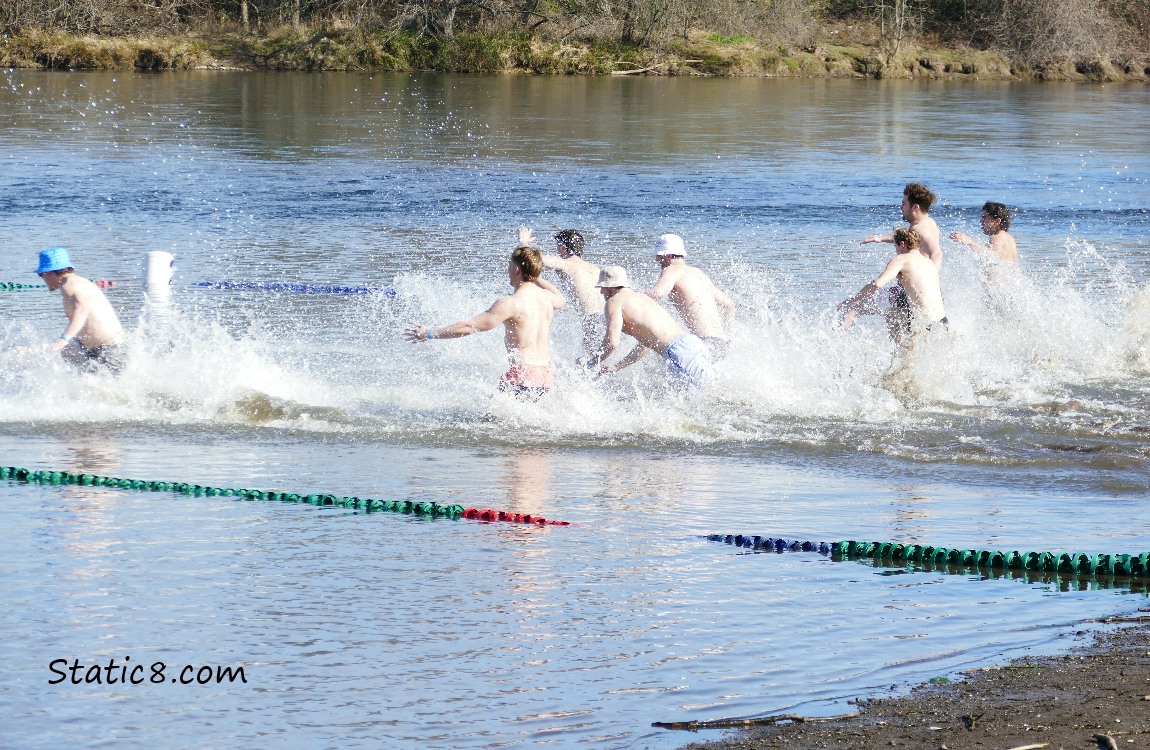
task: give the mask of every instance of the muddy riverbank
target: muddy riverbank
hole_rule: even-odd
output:
[[[904,747],[915,748],[1014,749],[1141,748],[1150,745],[1150,628],[1149,619],[1134,623],[1115,619],[1122,627],[1090,637],[1084,630],[1073,636],[1082,642],[1064,656],[1020,659],[1001,666],[969,671],[961,681],[922,685],[903,697],[858,701],[858,716],[824,723],[789,722],[740,731],[723,740],[689,745],[683,750],[743,750]]]

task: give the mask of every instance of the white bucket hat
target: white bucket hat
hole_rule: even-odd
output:
[[[618,266],[609,266],[603,268],[600,273],[596,287],[603,288],[612,288],[619,287],[628,288],[631,286],[625,268]]]
[[[686,257],[684,242],[680,236],[675,234],[663,234],[658,239],[656,243],[656,250],[655,254],[657,257],[666,256],[677,256]]]

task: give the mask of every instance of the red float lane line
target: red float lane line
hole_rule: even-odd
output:
[[[538,515],[511,513],[492,509],[465,508],[462,518],[492,522],[505,522],[537,525],[538,526],[552,525],[559,526],[568,526],[573,524],[565,521],[551,520]]]

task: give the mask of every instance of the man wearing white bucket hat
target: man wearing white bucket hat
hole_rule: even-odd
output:
[[[675,234],[663,234],[657,239],[655,257],[663,268],[662,274],[648,295],[655,300],[661,300],[669,295],[672,302],[689,331],[699,337],[709,346],[716,357],[722,357],[729,346],[728,328],[736,309],[732,300],[716,286],[702,270],[687,263],[684,243],[681,237]]]
[[[64,358],[74,364],[91,368],[105,367],[113,372],[119,372],[124,363],[121,343],[124,333],[121,323],[107,298],[95,283],[75,273],[68,251],[62,247],[52,247],[41,252],[36,272],[46,283],[50,292],[60,291],[63,297],[64,311],[69,323],[51,347],[51,351],[61,353]]]
[[[605,315],[607,330],[601,350],[593,362],[599,364],[613,355],[620,346],[622,334],[626,333],[637,340],[636,347],[616,364],[601,365],[599,374],[616,372],[637,362],[653,349],[665,358],[669,373],[676,384],[691,389],[703,388],[713,380],[714,374],[710,353],[706,345],[696,336],[684,330],[666,310],[649,297],[632,289],[625,270],[618,266],[609,266],[601,271],[597,286],[606,301]]]

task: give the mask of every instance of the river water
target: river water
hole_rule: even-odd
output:
[[[246,73],[6,73],[0,74],[0,281],[31,283],[38,249],[68,245],[81,274],[120,282],[107,292],[130,330],[131,361],[122,378],[75,374],[43,352],[64,325],[57,294],[0,291],[0,464],[205,484],[459,503],[569,520],[574,526],[542,528],[89,488],[0,484],[5,584],[0,595],[0,743],[5,747],[512,747],[675,748],[690,739],[650,723],[850,710],[846,703],[1018,655],[1068,649],[1093,619],[1146,606],[1145,595],[1118,588],[889,570],[802,553],[750,554],[702,538],[708,533],[752,533],[813,540],[870,539],[980,548],[1132,553],[1150,550],[1150,139],[1145,86],[922,82],[629,79]],[[713,389],[693,400],[662,391],[657,362],[592,382],[572,363],[580,349],[576,314],[561,310],[552,337],[559,388],[537,403],[519,403],[495,390],[505,362],[498,333],[414,346],[400,332],[416,320],[441,325],[476,314],[506,291],[505,260],[521,223],[548,234],[574,226],[588,237],[587,259],[626,266],[640,287],[655,281],[654,237],[671,230],[739,306],[732,348]],[[834,305],[877,274],[892,248],[859,241],[896,225],[903,183],[923,180],[941,197],[933,213],[943,230],[975,233],[985,199],[1013,205],[1023,273],[991,284],[970,251],[946,239],[942,280],[951,333],[897,352],[873,319],[845,332],[834,326]],[[139,664],[244,666],[247,684],[49,684],[53,659],[93,664]],[[201,288],[202,280],[390,287],[395,293],[350,296]],[[170,303],[143,296],[142,261],[148,250],[173,252],[177,266]]]

